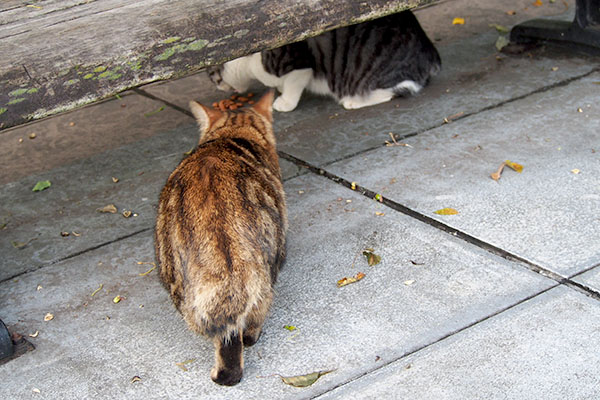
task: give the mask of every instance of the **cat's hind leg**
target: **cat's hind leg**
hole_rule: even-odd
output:
[[[295,109],[300,99],[302,92],[309,83],[312,78],[312,69],[301,69],[292,71],[282,77],[283,83],[282,85],[278,85],[281,89],[281,95],[273,102],[273,109],[280,112],[287,112]]]
[[[246,319],[246,326],[243,333],[243,346],[249,347],[255,344],[258,340],[261,334],[263,324],[266,318],[272,299],[272,293],[264,294],[263,300],[254,306]]]
[[[395,94],[393,90],[389,89],[377,89],[364,95],[350,96],[343,97],[340,102],[342,106],[346,109],[356,109],[383,103],[388,101],[392,99]]]
[[[211,371],[211,379],[216,383],[221,385],[230,386],[236,385],[241,380],[243,372],[243,349],[242,338],[239,333],[233,333],[229,339],[221,338],[214,338],[215,352],[215,365]]]

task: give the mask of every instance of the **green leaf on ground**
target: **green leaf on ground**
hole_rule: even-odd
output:
[[[362,254],[367,258],[368,264],[369,266],[373,266],[377,264],[381,261],[381,257],[373,252],[375,250],[368,248],[364,250]]]
[[[297,327],[295,326],[288,325],[284,325],[284,327],[283,328],[289,331],[292,331],[297,330]]]
[[[500,51],[510,43],[510,40],[505,36],[499,36],[495,44],[496,47],[498,51]]]
[[[507,27],[497,24],[489,24],[489,26],[494,28],[500,33],[506,34],[509,33],[509,29]]]
[[[33,187],[32,191],[37,192],[44,190],[50,187],[51,186],[51,182],[48,180],[44,180],[46,181],[38,181],[34,187]]]

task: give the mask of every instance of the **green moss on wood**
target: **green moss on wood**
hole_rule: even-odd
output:
[[[2,107],[0,107],[0,115],[7,111],[7,109]]]
[[[168,44],[176,42],[182,39],[180,38],[182,37],[175,36],[177,37],[170,37],[162,41],[161,43],[166,44]]]
[[[79,81],[79,79],[72,79],[67,81],[63,84],[66,86],[71,86],[77,84]]]
[[[17,99],[13,99],[8,102],[7,105],[12,105],[17,104],[27,99],[23,98],[15,98]]]
[[[9,95],[11,97],[15,97],[23,95],[23,94],[27,93],[28,89],[26,88],[21,88],[10,92]]]
[[[94,77],[94,74],[93,73],[89,73],[85,75],[84,74],[83,79],[92,79],[90,78]]]
[[[100,73],[106,71],[107,67],[103,66],[100,66],[96,67],[93,71],[93,72],[98,73]]]
[[[160,54],[154,58],[157,61],[163,61],[167,60],[171,57],[177,53],[181,53],[189,51],[197,51],[207,46],[209,42],[203,39],[199,39],[187,44],[178,44],[174,46],[170,47],[166,49]]]
[[[201,39],[199,39],[192,42],[187,45],[187,50],[196,51],[197,51],[207,46],[209,42],[207,40]]]
[[[39,90],[36,88],[30,88],[32,89],[28,89],[27,92],[29,94],[33,94],[38,92]]]

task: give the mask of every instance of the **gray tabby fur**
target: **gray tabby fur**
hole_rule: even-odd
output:
[[[278,111],[290,111],[295,109],[304,89],[321,94],[331,95],[346,109],[360,108],[388,101],[394,97],[419,92],[441,68],[441,61],[438,52],[421,27],[416,18],[409,10],[378,19],[330,31],[313,38],[236,59],[216,68],[209,69],[209,74],[219,89],[245,92],[254,79],[270,87],[276,87],[282,94],[274,101],[273,108]]]

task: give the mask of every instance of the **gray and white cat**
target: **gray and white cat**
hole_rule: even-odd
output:
[[[441,68],[441,61],[438,53],[411,11],[405,11],[374,20],[330,31],[313,38],[232,60],[219,67],[209,68],[209,75],[220,90],[245,92],[254,79],[269,87],[276,87],[281,94],[272,105],[274,109],[281,112],[291,111],[295,109],[304,90],[332,96],[346,109],[354,109],[386,102],[396,96],[418,93]]]

